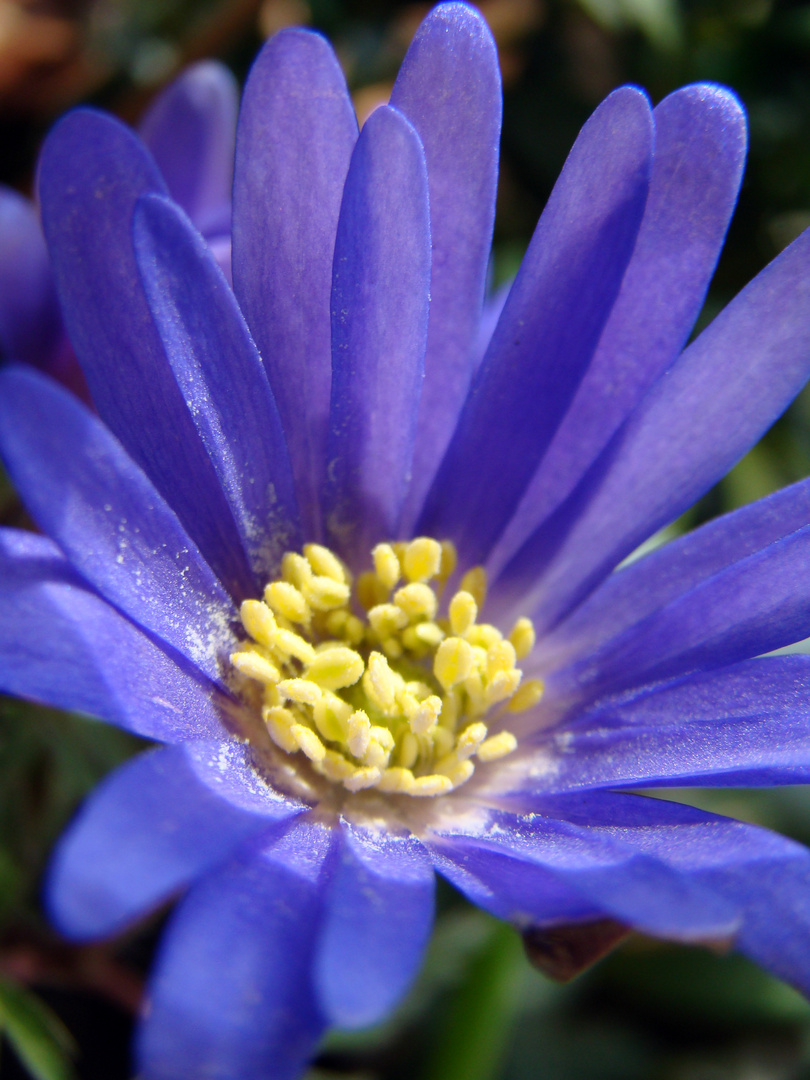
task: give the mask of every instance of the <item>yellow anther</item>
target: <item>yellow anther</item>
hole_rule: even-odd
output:
[[[363,623],[356,615],[349,615],[345,627],[344,636],[349,643],[356,646],[362,642],[365,634],[365,628]]]
[[[451,629],[456,636],[463,636],[475,623],[479,611],[473,595],[466,591],[459,591],[453,597],[449,606],[449,616]]]
[[[491,680],[497,672],[509,671],[515,668],[516,652],[510,641],[500,640],[491,644],[487,650],[486,669],[487,675]]]
[[[499,630],[490,624],[476,624],[470,628],[464,636],[472,645],[488,649],[490,645],[502,640],[503,636]]]
[[[503,757],[515,750],[517,746],[517,740],[511,732],[503,731],[498,734],[487,739],[478,747],[477,754],[478,759],[483,762],[490,762]]]
[[[311,664],[307,668],[307,678],[318,684],[321,688],[334,691],[354,685],[364,673],[364,663],[362,658],[356,651],[344,646],[336,646],[318,652]]]
[[[356,758],[361,759],[367,750],[370,739],[370,730],[371,726],[367,714],[362,710],[356,710],[349,718],[347,724],[348,735],[347,742],[349,750]]]
[[[455,741],[454,734],[446,727],[437,725],[430,733],[431,740],[433,744],[433,749],[434,757],[438,759],[444,757],[451,751]]]
[[[321,763],[324,759],[327,750],[317,734],[310,728],[300,723],[292,725],[290,732],[302,752],[314,763]]]
[[[401,576],[401,567],[395,551],[389,544],[381,543],[373,549],[372,554],[376,575],[382,585],[388,593],[392,590]]]
[[[339,608],[328,613],[325,618],[324,623],[327,630],[333,637],[338,638],[345,636],[345,628],[350,612],[344,608]]]
[[[377,727],[372,727],[370,740],[364,756],[364,763],[382,769],[388,765],[394,743],[393,738],[388,730]],[[378,737],[376,733],[385,732],[389,739],[384,740]]]
[[[272,643],[273,636],[276,630],[276,621],[270,609],[261,601],[250,599],[243,602],[240,608],[240,617],[246,631],[253,639],[263,645],[268,646]]]
[[[479,721],[471,724],[460,733],[457,740],[455,752],[459,760],[463,760],[473,755],[486,738],[488,733],[486,725]]]
[[[407,693],[413,696],[417,701],[421,701],[430,696],[432,692],[431,687],[425,682],[418,680],[411,680],[406,683],[404,689]]]
[[[486,709],[483,681],[478,667],[473,667],[463,683],[463,688],[468,700],[464,712],[471,716],[481,715]]]
[[[278,668],[258,652],[246,650],[241,652],[237,652],[230,655],[230,662],[242,675],[266,684],[273,684],[281,677]]]
[[[454,732],[462,710],[461,691],[459,687],[450,691],[444,695],[442,712],[440,716],[440,722],[442,726]]]
[[[278,691],[286,698],[300,704],[313,706],[321,700],[322,694],[321,688],[315,683],[306,679],[295,678],[283,680],[278,683]]]
[[[393,660],[399,659],[402,655],[403,651],[402,645],[398,638],[392,636],[384,640],[381,644],[383,651],[387,657]]]
[[[305,664],[311,663],[316,655],[312,645],[296,633],[279,628],[275,632],[272,643],[273,647],[285,657],[294,657]]]
[[[436,725],[442,708],[442,701],[437,695],[431,695],[420,704],[415,712],[409,718],[409,726],[412,732],[418,735],[428,734]]]
[[[310,564],[304,556],[293,552],[287,552],[282,558],[282,575],[283,579],[300,589],[312,576],[312,569]]]
[[[453,765],[442,770],[442,774],[447,776],[451,783],[453,789],[457,788],[470,779],[475,770],[474,764],[470,760],[466,759],[457,762]]]
[[[311,620],[311,610],[303,594],[291,583],[284,581],[275,581],[267,586],[264,592],[264,598],[267,605],[276,613],[283,616],[293,623],[306,624]]]
[[[386,727],[375,725],[370,728],[370,737],[377,742],[384,748],[390,751],[394,749],[395,743],[394,738],[390,730]]]
[[[377,784],[382,775],[381,768],[373,766],[362,766],[355,769],[352,775],[343,780],[343,784],[349,791],[354,792],[374,786]]]
[[[350,595],[350,589],[348,585],[325,575],[319,576],[315,575],[302,586],[303,594],[311,607],[319,611],[328,611],[343,606],[348,602]]]
[[[445,636],[445,632],[434,622],[428,621],[418,624],[411,628],[417,640],[424,645],[430,648],[437,648]]]
[[[315,574],[327,577],[340,584],[348,584],[348,576],[344,566],[335,554],[325,547],[317,544],[308,544],[304,546],[304,554]]]
[[[483,608],[487,592],[487,575],[485,569],[480,566],[476,566],[465,573],[462,578],[460,585],[460,590],[470,593],[476,602],[479,611]]]
[[[445,541],[441,543],[441,556],[439,574],[440,579],[443,583],[454,573],[458,562],[457,551],[452,541]]]
[[[442,551],[441,544],[432,538],[420,537],[411,541],[406,547],[403,560],[403,570],[406,578],[411,582],[426,582],[438,574],[440,569]]]
[[[510,670],[496,672],[485,688],[485,701],[487,709],[498,702],[504,701],[512,697],[518,689],[522,675],[520,670],[514,668]]]
[[[288,753],[293,753],[300,747],[290,731],[296,722],[294,715],[289,709],[281,706],[274,706],[263,709],[262,716],[272,739],[281,749]]]
[[[355,588],[357,599],[363,608],[368,611],[376,605],[385,602],[389,591],[372,570],[360,574],[356,582]]]
[[[472,669],[473,661],[473,654],[471,646],[463,638],[451,637],[444,640],[439,646],[435,655],[433,669],[436,677],[443,688],[447,690],[466,679]]]
[[[320,771],[329,779],[335,782],[342,782],[347,778],[353,775],[355,771],[355,766],[350,762],[340,753],[331,749],[327,749],[323,760],[320,764]]]
[[[405,612],[395,604],[388,603],[374,605],[368,612],[368,621],[375,633],[381,638],[387,638],[392,636],[407,625],[408,618]]]
[[[408,794],[427,797],[448,793],[453,788],[453,784],[449,777],[445,775],[433,774],[414,778],[414,783]]]
[[[529,618],[521,617],[516,622],[512,630],[509,635],[509,639],[515,649],[516,655],[518,659],[523,659],[531,652],[534,647],[536,638],[533,624]]]
[[[395,605],[402,609],[410,620],[425,619],[432,620],[436,613],[438,601],[435,594],[431,588],[426,584],[414,582],[397,590],[393,597]]]
[[[315,724],[322,738],[327,741],[342,743],[347,733],[347,723],[352,711],[350,706],[337,696],[327,691],[313,707],[312,713]]]
[[[412,768],[419,756],[419,743],[417,738],[411,731],[407,731],[402,737],[400,742],[398,758],[400,765],[408,769]]]
[[[380,652],[372,652],[369,657],[367,669],[363,677],[363,686],[368,696],[377,707],[384,713],[390,713],[395,707],[395,700],[398,687],[396,678],[385,657]]]
[[[514,713],[518,713],[529,709],[539,702],[544,692],[544,683],[537,678],[524,683],[517,689],[507,705],[507,710]]]
[[[402,794],[406,794],[410,792],[414,784],[414,778],[413,774],[409,768],[399,767],[391,767],[384,770],[379,780],[377,785],[380,790],[384,792]]]

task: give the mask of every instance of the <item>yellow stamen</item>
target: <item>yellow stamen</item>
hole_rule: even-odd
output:
[[[426,537],[419,537],[410,542],[406,547],[403,560],[403,568],[405,576],[411,582],[426,582],[438,574],[441,565],[442,547],[437,541]]]
[[[535,643],[531,621],[519,619],[506,640],[495,626],[477,621],[486,593],[486,574],[480,566],[468,571],[442,614],[438,613],[441,591],[457,565],[455,546],[421,536],[409,542],[378,543],[373,552],[374,570],[361,574],[355,583],[341,560],[323,545],[307,545],[303,553],[285,553],[280,578],[267,584],[263,600],[246,600],[241,607],[242,621],[250,640],[230,657],[235,670],[261,687],[261,714],[273,743],[286,754],[303,754],[317,773],[353,793],[370,788],[396,795],[434,797],[455,789],[471,778],[477,761],[494,761],[514,750],[518,742],[508,730],[489,738],[484,717],[503,701],[511,713],[529,708],[539,700],[544,688],[538,679],[523,684],[516,663]]]
[[[463,638],[452,637],[444,640],[438,647],[434,662],[434,674],[443,688],[447,690],[464,680],[470,672],[473,664],[473,654],[471,646]]]

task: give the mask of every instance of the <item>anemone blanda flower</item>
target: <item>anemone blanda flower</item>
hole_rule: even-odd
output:
[[[44,231],[67,332],[85,371],[98,416],[30,367],[0,372],[0,448],[11,475],[44,535],[2,531],[2,690],[92,714],[164,743],[116,772],[84,807],[56,854],[47,894],[60,929],[78,940],[110,934],[182,891],[162,943],[138,1040],[139,1069],[147,1079],[295,1077],[327,1024],[358,1026],[380,1019],[410,983],[430,929],[435,868],[482,907],[525,928],[621,926],[684,942],[726,942],[810,992],[810,854],[770,832],[621,788],[802,782],[808,778],[810,657],[760,655],[810,635],[807,577],[810,489],[806,481],[719,519],[614,572],[623,559],[721,477],[782,411],[810,374],[810,236],[799,237],[685,350],[737,195],[745,147],[744,119],[735,97],[717,86],[684,87],[652,111],[640,90],[616,90],[583,128],[552,194],[479,368],[472,371],[493,216],[500,101],[494,44],[474,9],[448,3],[427,16],[405,60],[390,101],[358,131],[339,67],[324,40],[306,31],[283,31],[264,48],[247,82],[237,132],[232,235],[233,292],[202,239],[174,203],[144,145],[113,119],[88,111],[67,116],[44,146],[39,191]]]
[[[222,64],[205,60],[189,67],[157,98],[140,123],[139,133],[159,168],[170,194],[208,241],[225,275],[230,277],[230,202],[238,93],[234,77]],[[66,338],[36,205],[14,190],[0,184],[0,358],[31,363],[71,386],[81,385],[76,358]]]

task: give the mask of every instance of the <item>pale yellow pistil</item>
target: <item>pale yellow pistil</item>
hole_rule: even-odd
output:
[[[512,752],[518,743],[506,729],[490,737],[484,718],[497,705],[515,713],[531,707],[541,698],[543,687],[538,679],[521,683],[522,671],[515,664],[534,648],[534,628],[528,619],[519,619],[506,640],[494,626],[476,621],[486,594],[486,573],[479,567],[467,572],[449,603],[446,617],[438,617],[440,594],[457,561],[454,546],[421,536],[407,543],[379,544],[372,552],[374,570],[360,575],[354,586],[345,565],[327,548],[313,544],[283,557],[281,578],[265,587],[264,600],[246,600],[241,607],[242,623],[251,640],[230,658],[238,673],[262,685],[262,715],[274,743],[287,753],[304,753],[316,771],[353,792],[372,787],[399,795],[434,796],[453,790],[471,777],[477,761],[490,763]]]

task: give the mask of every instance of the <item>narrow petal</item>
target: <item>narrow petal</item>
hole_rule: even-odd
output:
[[[152,1080],[185,1080],[190,1076],[208,1076],[231,1080],[256,1080],[260,1077],[298,1080],[325,1025],[312,993],[311,967],[321,906],[322,876],[332,837],[327,828],[302,822],[270,850],[247,855],[200,882],[177,909],[164,936],[150,986],[150,1010],[141,1027],[136,1053],[142,1073]]]
[[[810,782],[810,656],[788,656],[748,661],[718,672],[694,676],[662,688],[596,705],[565,732],[537,734],[537,754],[530,764],[528,780],[521,782],[515,773],[502,779],[503,788],[539,791],[562,791],[581,788],[685,786],[765,786]]]
[[[261,361],[231,291],[203,240],[173,203],[161,196],[146,196],[137,203],[134,226],[136,256],[149,303],[169,361],[185,399],[194,403],[193,419],[227,499],[246,554],[258,582],[265,581],[278,569],[283,552],[301,546],[301,535],[287,449],[275,403]]]
[[[639,853],[661,860],[685,879],[708,888],[741,910],[744,918],[734,937],[735,947],[774,974],[798,987],[806,996],[810,989],[810,853],[805,847],[769,831],[672,802],[637,796],[595,792],[553,800],[554,811],[580,823],[596,836],[606,836],[633,846]]]
[[[596,591],[551,633],[541,638],[533,658],[539,669],[559,669],[576,654],[581,656],[595,651],[598,647],[730,565],[751,555],[803,527],[810,519],[810,480],[803,480],[755,502],[715,519],[655,550],[608,577]]]
[[[57,384],[29,368],[11,367],[0,372],[0,447],[10,475],[37,524],[57,542],[79,572],[108,600],[136,622],[182,654],[213,680],[219,679],[222,656],[233,643],[229,623],[236,616],[230,600],[171,510],[97,417]]]
[[[422,23],[406,55],[392,92],[391,103],[414,125],[425,149],[429,186],[432,248],[431,293],[424,384],[419,410],[412,477],[402,528],[403,535],[409,534],[451,436],[472,376],[477,331],[482,307],[494,218],[502,105],[497,50],[483,16],[465,3],[444,3],[433,10]]]
[[[318,35],[304,30],[284,30],[267,43],[253,66],[246,85],[239,120],[234,184],[233,275],[235,292],[265,364],[285,430],[307,536],[318,539],[320,528],[318,502],[325,468],[331,380],[330,311],[333,254],[342,193],[357,132],[356,120],[341,69],[328,43]]]
[[[168,655],[87,587],[51,541],[31,533],[3,528],[0,532],[0,654],[4,659],[0,672],[0,691],[51,705],[95,716],[146,737],[168,742],[222,736],[224,731],[211,685],[195,676],[187,664]]]
[[[810,229],[781,254],[729,304],[654,387],[572,495],[527,542],[506,569],[499,582],[502,605],[513,601],[532,612],[540,631],[552,627],[581,600],[629,553],[660,527],[673,520],[730,469],[783,411],[810,374],[810,322],[805,315],[810,305]]]
[[[109,936],[166,901],[176,892],[226,859],[242,843],[301,811],[305,807],[270,790],[252,770],[248,751],[235,741],[189,743],[142,754],[118,770],[93,793],[59,843],[48,877],[47,896],[50,913],[61,933],[75,939]]]
[[[395,535],[411,463],[419,398],[422,387],[430,289],[430,223],[425,158],[419,138],[410,123],[391,107],[380,107],[366,122],[353,155],[342,203],[335,248],[332,312],[333,365],[327,478],[323,511],[332,540],[345,552],[366,550],[378,540]]]
[[[146,149],[128,129],[109,116],[81,109],[60,120],[45,142],[40,163],[39,191],[45,235],[68,334],[79,359],[99,415],[172,508],[219,577],[235,595],[251,595],[251,577],[227,503],[166,358],[148,308],[135,260],[130,227],[136,201],[143,193],[166,191],[159,174]]]
[[[416,838],[387,832],[369,833],[345,821],[341,822],[340,845],[335,872],[326,901],[324,924],[315,964],[315,982],[321,1009],[330,1023],[347,1028],[364,1027],[379,1021],[397,1004],[415,977],[431,930],[434,910],[434,875],[428,854]]]
[[[173,200],[183,208],[201,232],[219,234],[230,230],[230,206],[239,94],[238,84],[229,69],[216,61],[202,61],[187,68],[157,97],[139,125],[139,134],[155,159]]]
[[[550,919],[544,895],[550,878],[579,896],[579,905],[571,912],[560,912],[556,919],[568,922],[598,913],[648,933],[683,941],[718,940],[726,938],[739,926],[739,910],[708,888],[675,871],[654,854],[643,853],[604,832],[596,835],[587,825],[565,820],[553,799],[548,808],[539,803],[539,812],[521,816],[491,810],[488,820],[469,833],[445,831],[426,840],[429,847],[485,885],[492,895],[486,906],[497,915],[527,926]]]
[[[653,123],[648,101],[640,91],[625,87],[613,93],[590,118],[574,146],[537,227],[459,421],[424,508],[417,530],[454,540],[468,563],[482,562],[510,518],[571,401],[589,363],[613,305],[634,246],[647,197],[652,155]]]
[[[806,526],[727,567],[643,619],[600,648],[549,677],[549,690],[555,694],[582,693],[593,696],[676,677],[694,671],[721,667],[791,644],[810,636],[810,584],[810,531],[810,526]]]
[[[722,87],[697,85],[680,89],[662,101],[655,110],[655,150],[649,195],[634,251],[615,304],[589,368],[568,411],[489,564],[496,573],[527,537],[566,497],[657,377],[675,361],[688,337],[702,305],[728,227],[742,177],[747,142],[745,116],[736,98]]]
[[[61,333],[61,321],[44,241],[35,205],[15,191],[0,184],[0,354],[5,358],[45,366],[52,357]]]

